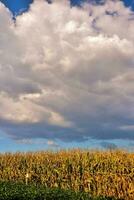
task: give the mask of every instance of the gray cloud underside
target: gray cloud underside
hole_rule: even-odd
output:
[[[52,5],[41,0],[35,0],[31,6],[29,12],[18,16],[15,23],[12,21],[12,17],[9,11],[0,3],[0,128],[11,137],[15,139],[34,138],[59,139],[63,141],[76,141],[80,142],[89,138],[102,139],[129,139],[134,140],[134,41],[134,13],[124,6],[122,2],[106,1],[105,5],[94,5],[84,4],[82,8],[73,7],[71,8],[68,1],[53,1]]]

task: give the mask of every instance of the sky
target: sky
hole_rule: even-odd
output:
[[[0,7],[0,152],[13,151],[31,151],[51,149],[72,148],[98,148],[105,149],[110,147],[115,148],[124,148],[130,150],[134,150],[134,27],[134,5],[133,1],[117,1],[107,0],[99,1],[89,0],[85,1],[75,0],[70,1],[66,0],[54,0],[50,2],[43,0],[1,0]]]

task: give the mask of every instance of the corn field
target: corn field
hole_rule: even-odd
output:
[[[53,152],[18,153],[12,154],[10,153],[0,154],[0,181],[11,181],[23,183],[28,184],[40,184],[45,186],[51,188],[55,187],[63,189],[70,189],[76,191],[81,191],[87,192],[94,196],[98,196],[102,195],[107,196],[112,196],[126,200],[134,200],[134,153],[129,153],[121,150],[96,151],[92,151],[80,150],[76,150]]]

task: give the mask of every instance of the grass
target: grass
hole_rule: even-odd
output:
[[[84,192],[75,192],[71,190],[65,190],[57,188],[46,188],[43,186],[27,185],[20,183],[2,182],[0,184],[0,200],[115,200],[115,198],[109,197],[92,197],[88,194]]]

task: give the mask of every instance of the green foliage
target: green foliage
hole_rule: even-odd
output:
[[[0,185],[0,200],[114,200],[114,198],[107,197],[98,197],[94,198],[89,196],[89,194],[82,192],[83,193],[77,192],[77,193],[71,190],[66,190],[55,188],[45,188],[42,186],[26,185],[21,183],[17,183],[1,182]]]

